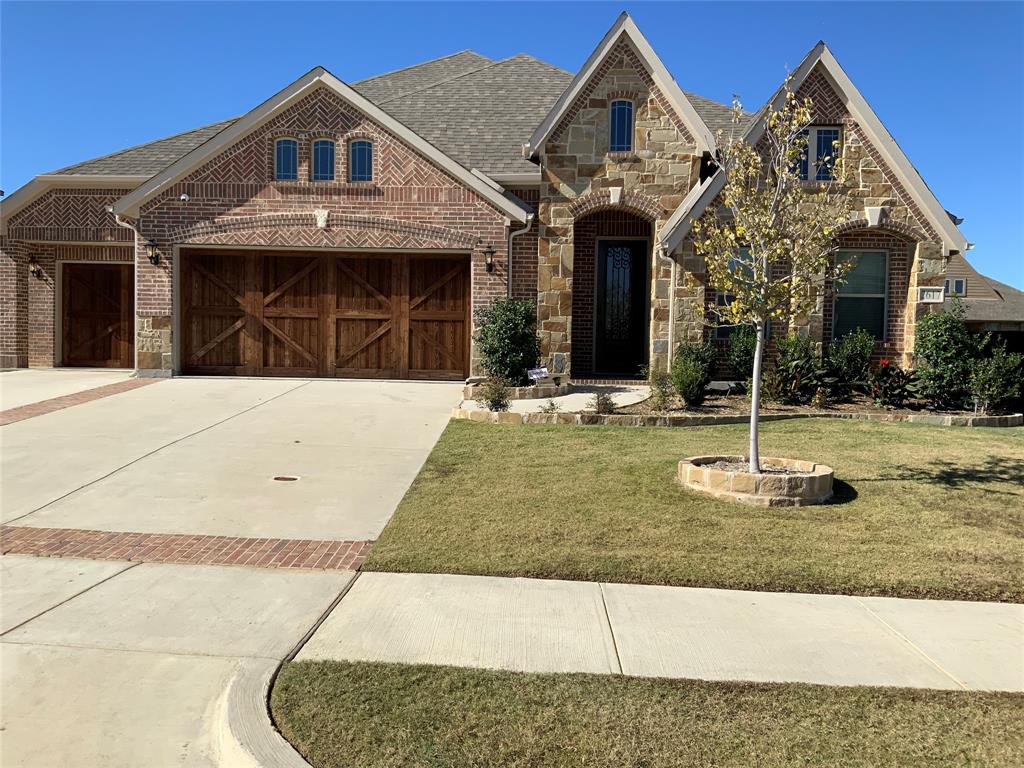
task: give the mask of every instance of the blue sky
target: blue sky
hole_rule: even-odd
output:
[[[35,175],[102,154],[240,114],[318,64],[348,82],[467,48],[496,59],[523,51],[575,72],[621,10],[627,8],[682,87],[725,102],[737,91],[750,109],[759,106],[818,39],[824,40],[946,207],[966,219],[961,229],[977,247],[968,257],[982,272],[1024,289],[1024,3],[516,3],[215,3],[211,2],[59,3],[0,1],[0,186],[9,194]]]

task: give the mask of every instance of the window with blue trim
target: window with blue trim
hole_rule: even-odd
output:
[[[298,176],[297,148],[297,141],[293,139],[278,139],[275,146],[275,179],[280,180],[297,180]]]
[[[626,100],[614,100],[610,106],[610,141],[609,150],[613,152],[632,151],[633,147],[633,129],[634,121],[633,117],[634,107],[633,102]]]
[[[313,142],[312,161],[312,180],[317,181],[333,181],[335,177],[335,142],[328,140],[318,140]]]
[[[349,149],[349,181],[356,182],[373,181],[373,146],[370,141],[362,140],[350,142]]]

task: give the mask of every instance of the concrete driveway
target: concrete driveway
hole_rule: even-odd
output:
[[[103,386],[126,381],[131,377],[133,371],[120,369],[96,369],[58,368],[56,369],[16,369],[0,372],[0,410],[6,410]]]
[[[379,534],[442,431],[460,395],[458,384],[440,383],[177,378],[2,427],[2,521],[8,525],[158,533],[272,537],[296,539],[370,540]],[[299,478],[293,481],[273,480],[282,476]]]

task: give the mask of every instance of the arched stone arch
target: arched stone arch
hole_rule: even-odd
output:
[[[913,241],[919,241],[927,239],[925,233],[914,227],[904,222],[890,219],[883,219],[876,225],[872,225],[865,217],[841,223],[834,231],[835,236],[868,230],[882,230]]]

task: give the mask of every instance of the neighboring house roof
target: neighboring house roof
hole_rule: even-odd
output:
[[[714,136],[627,12],[623,11],[576,75],[569,86],[554,104],[546,117],[537,127],[530,139],[528,148],[531,156],[536,156],[541,148],[606,58],[622,39],[628,39],[649,69],[652,78],[697,142],[699,151],[713,151],[715,147]]]
[[[318,88],[327,88],[400,139],[454,178],[461,182],[510,218],[522,223],[527,221],[532,213],[505,196],[490,183],[474,174],[322,67],[317,67],[265,101],[119,200],[113,207],[115,213],[136,216],[141,205],[181,179],[226,148]]]
[[[994,323],[1018,323],[1024,325],[1024,292],[1018,289],[985,276],[981,275],[998,295],[998,299],[962,299],[966,314],[965,319],[969,322]],[[947,298],[943,304],[947,310],[951,307],[952,300]]]
[[[525,54],[519,54],[396,98],[376,101],[383,109],[468,168],[476,168],[487,173],[531,173],[539,177],[539,167],[522,157],[522,144],[571,81],[571,74]],[[363,86],[356,84],[355,88],[362,93]]]

